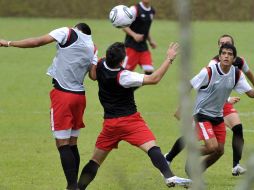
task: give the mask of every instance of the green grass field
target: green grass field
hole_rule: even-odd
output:
[[[55,54],[54,44],[34,49],[0,48],[0,79],[1,83],[0,98],[0,139],[1,143],[0,154],[0,190],[63,190],[66,185],[59,158],[49,126],[49,92],[51,88],[51,80],[45,73]],[[153,168],[147,155],[124,142],[120,142],[119,149],[113,151],[100,169],[97,176],[88,189],[93,190],[158,190],[167,189],[158,171]],[[179,73],[179,58],[174,63],[159,85],[143,87],[136,92],[136,102],[139,110],[156,136],[158,144],[164,152],[168,151],[172,144],[180,134],[179,124],[172,116],[179,102],[179,94],[178,90],[180,71]],[[244,56],[247,60],[251,69],[254,69],[253,63],[254,25],[249,22],[193,22],[193,61],[193,73],[197,73],[217,52],[217,40],[220,35],[227,33],[234,35],[239,54]],[[12,40],[35,36],[43,35],[56,28],[64,26],[72,26],[81,20],[91,25],[94,40],[99,49],[99,56],[103,56],[108,45],[116,41],[123,41],[124,33],[112,27],[107,20],[86,20],[11,18],[0,18],[1,27],[0,32],[0,38]],[[92,154],[96,138],[101,129],[103,112],[97,97],[97,83],[90,81],[87,77],[86,83],[87,107],[84,118],[87,127],[81,132],[79,146],[81,157],[81,168],[89,160]],[[232,132],[228,131],[225,149],[225,155],[204,174],[207,190],[232,190],[242,177],[231,177],[232,158],[231,139]],[[155,67],[159,66],[165,57],[166,48],[171,41],[179,41],[179,28],[176,22],[155,20],[151,31],[153,38],[158,42],[158,49],[152,50]],[[242,162],[243,166],[253,151],[253,100],[241,94],[241,102],[235,106],[241,114],[241,118],[245,129],[245,147]],[[172,168],[176,175],[187,177],[184,171],[185,157],[185,152],[179,155],[172,164]]]

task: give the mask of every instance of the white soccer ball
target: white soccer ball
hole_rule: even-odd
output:
[[[114,7],[113,7],[109,14],[109,18],[113,26],[117,28],[122,28],[130,26],[134,20],[134,17],[132,11],[127,6],[123,5],[119,5]]]

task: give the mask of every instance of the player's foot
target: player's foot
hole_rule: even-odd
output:
[[[247,170],[239,165],[238,163],[233,169],[232,167],[232,175],[234,176],[238,176],[244,174]]]
[[[166,158],[168,154],[166,154],[168,153],[164,154],[165,159],[166,159],[168,165],[170,165],[170,161],[167,160],[167,158]]]
[[[185,188],[191,187],[189,186],[192,184],[192,180],[184,178],[176,177],[178,176],[174,176],[166,179],[165,180],[166,185],[170,188],[176,186],[174,185],[183,186]]]

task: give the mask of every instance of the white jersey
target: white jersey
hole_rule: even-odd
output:
[[[97,55],[95,49],[94,43],[93,43],[91,35],[87,35],[78,30],[73,28],[71,29],[64,27],[65,28],[60,28],[52,31],[48,34],[58,41],[57,46],[57,53],[54,59],[52,65],[48,69],[47,74],[54,78],[63,89],[77,92],[85,90],[83,84],[84,79],[91,66],[92,62],[97,62]],[[74,30],[77,35],[77,40],[68,46],[66,47],[62,46],[67,42],[67,40],[70,34],[70,30]]]
[[[228,73],[224,74],[220,67],[220,63],[216,64],[210,65],[211,70],[211,74],[209,78],[209,76],[207,68],[202,69],[200,73],[197,75],[190,81],[193,88],[197,90],[197,95],[194,110],[194,115],[198,113],[212,117],[223,117],[223,111],[222,113],[223,106],[233,89],[239,93],[244,93],[249,91],[253,88],[249,85],[241,71],[240,72],[239,80],[235,85],[236,78],[235,80],[236,74],[236,68],[232,65]]]

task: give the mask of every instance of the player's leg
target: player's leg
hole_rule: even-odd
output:
[[[246,169],[245,169],[239,165],[239,163],[242,157],[242,153],[244,144],[243,129],[239,116],[237,112],[233,113],[231,113],[228,115],[224,117],[226,125],[231,129],[233,133],[232,140],[233,158],[233,163],[232,174],[236,176],[237,175],[242,174],[246,172]]]
[[[203,164],[204,171],[209,167],[215,163],[224,153],[224,143],[218,143],[218,148],[212,153],[204,157]]]
[[[70,146],[69,143],[70,138],[66,138],[64,140],[63,134],[66,134],[66,137],[68,136],[67,133],[70,135],[71,132],[70,131],[66,131],[66,132],[61,131],[61,135],[60,137],[60,133],[56,132],[54,135],[56,139],[56,145],[58,149],[62,166],[67,182],[67,189],[70,190],[76,190],[78,186],[77,185],[77,174],[75,158],[73,154]]]
[[[70,147],[74,156],[76,165],[77,177],[78,177],[79,168],[80,162],[80,156],[77,143],[78,138],[80,131],[80,129],[85,127],[83,120],[84,112],[84,111],[86,107],[86,97],[85,95],[77,94],[72,95],[75,97],[74,102],[73,100],[70,106],[69,104],[72,114],[73,118],[72,122],[74,126],[72,129],[71,134],[70,143]]]
[[[139,61],[139,52],[136,51],[132,48],[126,48],[126,57],[122,66],[124,67],[122,68],[124,68],[131,71],[135,70],[136,67]]]
[[[184,141],[184,137],[182,136],[183,137],[179,137],[175,142],[170,151],[166,154],[165,155],[166,161],[167,159],[168,164],[172,162],[175,157],[184,149],[185,145]]]
[[[213,147],[209,149],[212,151],[210,151],[211,153],[206,156],[203,161],[204,170],[205,170],[216,162],[224,153],[224,146],[226,137],[226,133],[224,121],[220,123],[215,125],[213,125],[213,132],[215,136],[216,137],[211,138],[207,140],[203,140],[205,141],[205,146],[208,147]]]
[[[166,160],[163,155],[160,149],[161,148],[157,146],[155,141],[155,137],[152,132],[147,126],[147,125],[143,119],[138,112],[134,114],[125,118],[125,121],[122,121],[123,124],[122,129],[126,135],[122,135],[121,139],[126,141],[133,145],[138,147],[142,150],[146,152],[150,158],[153,164],[161,173],[164,177],[166,185],[169,187],[171,187],[177,184],[177,185],[188,186],[191,182],[191,180],[182,178],[175,176],[174,175],[168,165]]]
[[[51,126],[54,137],[55,137],[56,145],[60,155],[60,158],[63,170],[65,174],[67,183],[67,189],[70,190],[76,190],[77,188],[77,168],[74,156],[70,146],[71,129],[73,125],[72,124],[72,115],[70,110],[68,106],[65,105],[69,104],[67,103],[72,101],[72,95],[73,94],[64,92],[55,89],[53,90],[52,90],[50,94],[51,102]]]
[[[154,140],[147,142],[139,146],[139,148],[147,153],[151,160],[154,166],[158,169],[159,169],[162,174],[163,174],[164,178],[169,178],[173,176],[175,176],[174,175],[168,166],[168,165],[161,151],[160,147],[156,146],[156,144]]]
[[[109,153],[113,148],[117,148],[118,144],[119,140],[120,141],[118,132],[116,127],[115,127],[121,119],[117,119],[111,118],[113,119],[105,119],[103,124],[103,128],[98,137],[96,143],[95,149],[92,157],[90,161],[86,164],[82,170],[78,183],[80,190],[84,190],[96,176],[98,169],[103,162],[106,158]]]
[[[77,143],[78,137],[74,136],[71,136],[70,140],[70,144],[69,142],[71,150],[75,159],[76,167],[76,172],[77,176],[78,176],[80,161],[80,156]],[[77,132],[75,129],[75,133]]]
[[[139,148],[147,153],[151,160],[154,166],[158,169],[159,169],[165,180],[165,182],[168,187],[172,187],[176,185],[187,187],[192,183],[192,181],[188,179],[178,177],[174,175],[167,163],[160,149],[161,148],[157,146],[155,140],[153,140],[148,142],[147,142],[139,146]]]
[[[198,135],[199,140],[203,140],[204,141],[204,145],[201,145],[200,150],[201,155],[207,155],[212,153],[215,152],[218,147],[218,143],[214,132],[213,126],[210,121],[205,121],[203,122],[196,122],[196,127]]]
[[[80,190],[85,190],[86,188],[95,177],[97,173],[98,169],[103,162],[106,158],[110,151],[106,151],[101,149],[95,148],[94,153],[91,160],[86,164],[82,170],[78,183],[78,186]]]
[[[151,53],[150,51],[143,51],[145,52],[140,52],[140,58],[139,63],[143,70],[145,74],[149,75],[153,73],[154,69],[152,60]]]

